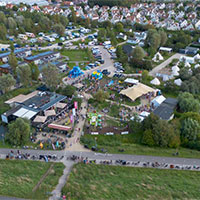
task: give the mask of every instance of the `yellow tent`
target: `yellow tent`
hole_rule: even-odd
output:
[[[121,91],[120,94],[126,95],[128,97],[133,101],[139,97],[148,93],[148,92],[152,92],[156,93],[156,90],[148,86],[141,83],[139,83],[133,86],[128,88]]]

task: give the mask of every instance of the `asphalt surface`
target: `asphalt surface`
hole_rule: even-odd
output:
[[[118,159],[135,162],[139,161],[144,162],[154,162],[171,164],[178,165],[199,165],[200,167],[200,159],[180,158],[175,156],[173,157],[165,157],[151,156],[139,155],[119,154],[112,154],[91,152],[73,151],[66,151],[68,150],[62,151],[53,151],[35,150],[19,150],[23,153],[28,153],[31,155],[39,156],[40,155],[57,155],[58,158],[62,157],[60,156],[65,156],[64,160],[65,159],[73,155],[80,156],[84,157],[84,158],[102,160],[120,160]],[[5,158],[5,157],[9,152],[10,154],[10,149],[0,149],[0,158]],[[17,154],[17,150],[13,150],[15,154],[16,152]],[[56,161],[60,161],[59,159]]]

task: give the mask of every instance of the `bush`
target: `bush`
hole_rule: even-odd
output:
[[[142,144],[144,144],[150,146],[155,146],[155,142],[153,138],[153,134],[151,130],[150,129],[146,129],[148,130],[144,131],[142,140]]]

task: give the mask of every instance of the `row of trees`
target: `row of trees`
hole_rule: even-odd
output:
[[[20,32],[22,34],[26,32],[32,32],[36,34],[40,32],[49,32],[49,30],[53,30],[54,31],[60,35],[64,35],[65,28],[69,22],[67,18],[62,15],[44,15],[43,13],[37,12],[31,12],[27,11],[23,12],[17,12],[17,15],[15,15],[11,12],[6,11],[6,16],[3,11],[0,11],[0,39],[2,40],[6,40],[6,34],[9,33],[9,35],[13,35],[17,36]]]

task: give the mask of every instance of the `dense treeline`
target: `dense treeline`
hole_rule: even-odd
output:
[[[129,5],[133,4],[137,2],[137,0],[89,0],[88,2],[89,6],[93,7],[94,5],[105,6],[112,6],[110,7],[115,6],[131,6]]]

